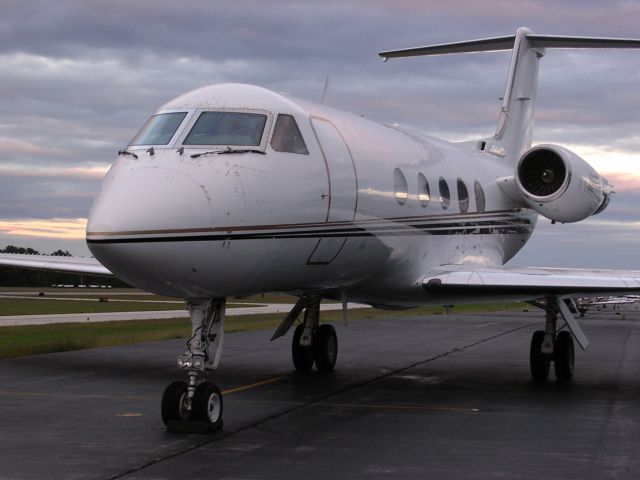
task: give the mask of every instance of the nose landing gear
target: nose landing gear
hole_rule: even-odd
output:
[[[178,367],[187,371],[188,381],[174,381],[164,391],[161,407],[162,420],[170,432],[204,433],[222,429],[223,399],[220,389],[213,383],[205,380],[206,372],[217,368],[221,353],[224,334],[224,321],[225,299],[188,300],[187,304],[192,324],[192,335],[186,344],[185,353],[178,358]]]

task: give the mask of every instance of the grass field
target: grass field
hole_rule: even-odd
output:
[[[180,310],[186,308],[183,299],[153,295],[134,289],[116,289],[44,288],[15,288],[0,288],[0,316],[19,315],[34,315],[76,313],[90,313],[165,310]],[[255,306],[266,303],[295,303],[296,297],[280,295],[257,295],[240,299],[228,299],[227,303],[228,307]]]
[[[36,315],[78,313],[120,312],[137,311],[150,311],[179,310],[185,308],[184,302],[176,303],[139,302],[121,301],[116,302],[112,301],[104,302],[97,300],[90,301],[23,299],[6,299],[0,298],[0,316],[17,315]]]
[[[188,338],[191,333],[189,321],[185,320],[167,319],[169,320],[154,320],[114,322],[59,324],[27,326],[0,327],[0,358],[4,358],[63,351],[129,344],[178,338]],[[267,314],[235,317],[227,317],[225,333],[263,329],[273,329],[283,320],[283,314]],[[441,305],[423,308],[391,312],[377,309],[357,309],[349,311],[349,321],[394,316],[423,316],[446,313]],[[479,305],[462,305],[454,307],[453,313],[487,312],[505,310],[522,310],[524,303],[496,303]],[[322,321],[336,321],[342,318],[341,311],[322,312]],[[104,303],[94,302],[102,306],[109,305]],[[68,310],[60,313],[73,313]],[[148,310],[148,304],[137,304],[132,305],[146,305]],[[90,302],[74,302],[86,304]],[[31,301],[34,303],[46,301]]]

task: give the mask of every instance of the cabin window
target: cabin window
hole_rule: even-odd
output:
[[[271,141],[271,146],[274,151],[299,154],[308,154],[308,150],[293,115],[283,114],[279,114],[276,120],[274,130]]]
[[[397,167],[394,171],[394,185],[395,197],[399,204],[403,204],[407,201],[408,197],[408,185],[406,179],[404,175]]]
[[[441,205],[443,209],[448,209],[450,202],[450,192],[449,187],[446,181],[443,177],[439,177],[439,189],[440,195]]]
[[[260,146],[267,116],[262,114],[239,112],[223,112],[202,112],[182,144],[186,145],[224,145],[247,146]]]
[[[141,130],[132,141],[130,145],[167,145],[170,141],[188,112],[173,112],[171,113],[164,113],[155,115],[150,118]]]
[[[484,213],[485,209],[485,195],[482,187],[478,181],[475,181],[474,184],[476,204],[476,208],[478,213]]]
[[[467,188],[464,182],[459,178],[457,180],[458,199],[460,211],[462,213],[467,213],[469,205],[469,196]]]
[[[418,189],[418,199],[422,207],[426,207],[428,205],[430,198],[430,190],[428,182],[426,178],[422,173],[418,173],[417,179]]]

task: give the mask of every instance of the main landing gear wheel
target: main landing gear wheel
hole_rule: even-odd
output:
[[[222,395],[220,389],[214,384],[210,382],[202,382],[195,390],[191,405],[191,413],[190,420],[193,421],[207,422],[210,430],[217,430],[222,428],[223,423],[222,419],[223,407]]]
[[[294,332],[292,343],[292,357],[294,365],[297,371],[304,372],[308,372],[313,366],[315,358],[313,346],[304,346],[300,345],[300,339],[304,331],[304,325],[298,325]]]
[[[547,380],[549,373],[551,360],[550,356],[542,353],[542,346],[545,336],[545,331],[539,330],[534,332],[531,342],[530,353],[530,369],[533,380],[537,382],[543,382]]]
[[[569,331],[560,331],[556,338],[554,353],[554,366],[556,377],[559,382],[567,382],[571,380],[574,370],[574,344],[572,336]]]
[[[186,402],[187,398],[187,383],[183,381],[176,381],[168,385],[164,392],[162,397],[161,410],[162,419],[165,425],[172,421],[181,421],[189,419],[189,413]]]
[[[337,359],[338,347],[337,335],[334,327],[328,324],[324,324],[319,326],[314,335],[314,348],[316,368],[320,371],[333,371]]]
[[[338,343],[337,336],[334,326],[327,324],[319,326],[315,331],[313,337],[313,342],[311,346],[304,346],[300,345],[300,339],[304,332],[304,325],[298,325],[294,332],[292,343],[292,357],[295,368],[301,372],[307,372],[312,369],[314,362],[319,371],[332,371],[336,363],[338,351]]]

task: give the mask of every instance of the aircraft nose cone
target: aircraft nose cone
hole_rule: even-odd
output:
[[[90,214],[87,227],[87,240],[129,239],[133,236],[137,237],[154,236],[170,230],[179,231],[197,228],[207,228],[212,226],[212,213],[210,201],[205,189],[192,178],[176,171],[160,168],[138,168],[132,169],[114,168],[104,181],[102,189],[95,201]]]
[[[209,229],[213,226],[211,203],[205,188],[192,177],[169,169],[155,168],[135,168],[115,166],[106,177],[102,189],[94,203],[87,226],[87,243],[93,255],[121,280],[142,289],[172,296],[198,296],[201,292],[192,285],[198,285],[199,260],[208,256],[207,242],[190,241],[196,232]]]

